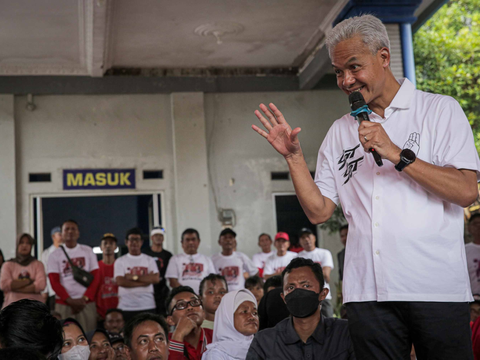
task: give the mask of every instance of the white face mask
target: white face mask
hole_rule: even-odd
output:
[[[90,355],[90,350],[88,345],[86,346],[77,345],[77,346],[72,347],[70,350],[63,354],[60,354],[58,357],[59,360],[88,360],[88,359]]]

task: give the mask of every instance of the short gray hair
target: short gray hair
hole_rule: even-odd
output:
[[[346,19],[336,25],[327,36],[326,43],[330,58],[332,58],[332,53],[335,46],[342,41],[350,39],[356,36],[361,36],[364,43],[370,50],[372,54],[376,54],[382,47],[390,48],[390,43],[387,31],[380,19],[372,15],[362,15]]]

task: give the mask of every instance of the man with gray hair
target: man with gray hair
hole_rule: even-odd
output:
[[[380,20],[370,14],[345,20],[332,29],[326,41],[339,88],[347,95],[360,91],[366,103],[364,111],[370,112],[370,121],[363,121],[358,125],[352,114],[347,114],[333,123],[319,150],[315,180],[311,178],[298,138],[300,128],[292,129],[276,106],[261,104],[255,113],[266,130],[253,126],[286,159],[299,201],[311,222],[316,224],[328,221],[339,201],[350,226],[345,258],[344,281],[344,301],[347,307],[350,332],[358,359],[408,359],[413,341],[419,359],[473,359],[470,336],[468,302],[472,300],[463,241],[463,208],[474,202],[478,194],[477,183],[480,172],[480,163],[469,123],[458,102],[449,97],[418,91],[408,79],[396,80],[390,68],[391,57],[387,32]],[[373,148],[384,161],[383,167],[378,167],[369,151]]]

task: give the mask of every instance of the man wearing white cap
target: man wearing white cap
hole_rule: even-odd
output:
[[[172,253],[164,249],[163,246],[165,230],[162,226],[153,228],[150,234],[151,238],[151,245],[149,248],[142,250],[143,253],[152,257],[153,257],[157,264],[160,275],[160,281],[158,284],[154,284],[154,294],[157,313],[164,316],[166,315],[165,300],[169,294],[169,289],[165,277],[165,273],[172,254]]]

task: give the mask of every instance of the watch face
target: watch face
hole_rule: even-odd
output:
[[[415,160],[416,159],[416,155],[415,154],[412,150],[408,149],[403,149],[401,153],[401,157],[404,158],[405,161],[409,163]]]

